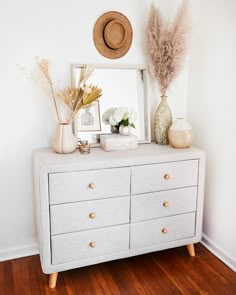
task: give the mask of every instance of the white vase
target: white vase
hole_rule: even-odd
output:
[[[121,135],[128,136],[131,134],[131,127],[129,126],[120,125],[119,130],[119,132]]]
[[[77,140],[72,131],[72,127],[71,124],[61,123],[62,124],[58,124],[56,130],[55,135],[52,142],[52,149],[57,153],[63,154],[70,153],[71,153],[76,149],[77,145]]]
[[[188,122],[183,118],[177,118],[174,122],[170,127],[168,133],[169,142],[172,147],[177,148],[187,148],[191,146],[192,142],[192,128]]]

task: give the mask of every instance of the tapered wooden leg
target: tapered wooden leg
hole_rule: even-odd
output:
[[[58,272],[54,272],[56,273],[51,273],[49,276],[49,288],[55,288],[56,286],[58,276]]]
[[[188,245],[187,246],[188,252],[190,256],[195,256],[195,253],[194,244],[190,244]]]

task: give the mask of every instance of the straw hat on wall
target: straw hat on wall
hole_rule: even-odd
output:
[[[112,11],[105,13],[99,17],[94,26],[93,34],[93,38],[95,46],[99,53],[108,58],[113,59],[119,58],[125,55],[131,47],[133,34],[132,27],[127,17],[121,13],[116,11]]]

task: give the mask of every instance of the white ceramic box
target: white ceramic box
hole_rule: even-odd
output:
[[[137,136],[133,135],[126,136],[118,134],[105,134],[100,136],[100,145],[105,151],[109,151],[128,150],[137,149],[138,145],[138,143]]]

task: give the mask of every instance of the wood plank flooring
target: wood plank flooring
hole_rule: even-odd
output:
[[[67,295],[138,295],[177,295],[181,294],[188,295],[193,295],[198,294],[205,295],[209,294],[224,295],[232,295],[236,294],[236,273],[231,270],[200,244],[195,245],[196,257],[189,257],[186,247],[181,247],[177,248],[110,262],[100,264],[76,269],[59,273],[56,289],[48,289],[48,276],[42,273],[38,255],[2,262],[0,262],[0,295],[40,295],[44,294]]]

